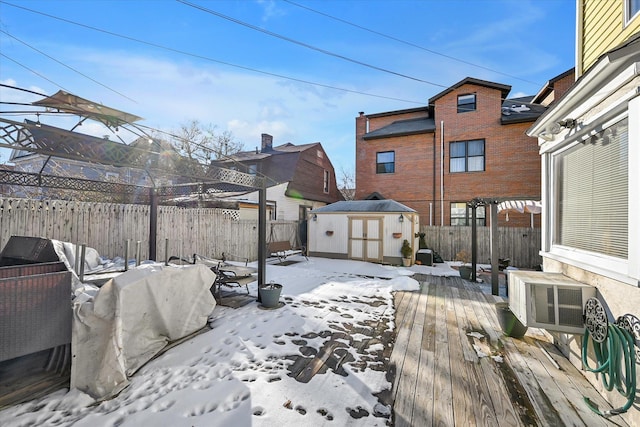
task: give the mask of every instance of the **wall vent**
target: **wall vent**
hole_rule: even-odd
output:
[[[587,299],[596,296],[596,288],[572,279],[560,273],[553,273],[511,270],[509,274],[509,304],[512,311],[524,325],[559,332],[578,334],[584,334],[584,305]]]

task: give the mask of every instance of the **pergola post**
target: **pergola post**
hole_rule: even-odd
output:
[[[476,275],[477,253],[477,214],[476,210],[477,208],[477,204],[474,200],[471,204],[472,210],[472,268],[471,281],[476,282]]]
[[[157,262],[157,254],[156,250],[157,242],[157,231],[158,209],[158,194],[155,188],[150,188],[149,191],[150,204],[149,227],[149,259]]]
[[[490,204],[490,243],[491,265],[491,273],[492,295],[499,295],[499,282],[498,251],[497,237],[498,233],[498,217],[497,202],[493,201]]]
[[[266,190],[265,183],[258,190],[259,201],[258,224],[258,271],[257,275],[258,281],[258,288],[265,284],[266,260]],[[262,302],[260,296],[260,292],[258,292],[258,302]]]

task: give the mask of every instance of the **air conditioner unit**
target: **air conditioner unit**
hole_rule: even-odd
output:
[[[584,306],[588,298],[596,296],[596,288],[572,279],[560,273],[554,273],[511,270],[509,274],[508,283],[510,309],[524,325],[559,332],[578,334],[584,334],[584,320],[583,316]]]

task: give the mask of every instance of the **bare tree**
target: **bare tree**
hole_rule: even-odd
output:
[[[243,150],[243,144],[235,139],[234,135],[229,131],[217,132],[217,126],[211,124],[203,125],[197,120],[191,120],[190,122],[181,124],[180,129],[174,132],[175,136],[171,141],[172,145],[180,154],[198,162],[207,164],[212,160],[220,159]]]
[[[339,179],[339,189],[346,201],[347,200],[355,200],[355,188],[356,184],[355,179],[355,172],[351,169],[347,169],[343,166],[341,166],[338,181]]]

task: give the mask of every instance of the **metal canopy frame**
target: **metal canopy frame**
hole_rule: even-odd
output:
[[[123,167],[144,171],[151,179],[151,186],[116,183],[64,176],[16,171],[0,167],[0,184],[42,187],[135,196],[138,203],[142,201],[150,205],[149,248],[150,259],[156,260],[157,209],[159,198],[205,192],[258,191],[259,195],[258,284],[264,283],[266,263],[266,177],[246,173],[210,165],[202,165],[175,152],[153,144],[153,139],[132,123],[142,118],[65,92],[60,91],[54,95],[31,104],[46,111],[24,113],[37,115],[39,121],[26,120],[20,123],[0,116],[0,147],[43,155],[49,158],[59,158],[106,166]],[[131,126],[150,140],[149,148],[121,143],[43,124],[39,120],[39,113],[52,113],[51,109],[80,116],[80,123],[87,119],[99,121],[110,129]],[[166,186],[156,186],[154,176],[176,176],[184,180],[182,184]]]

